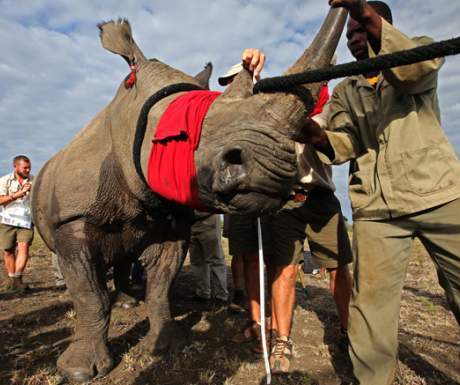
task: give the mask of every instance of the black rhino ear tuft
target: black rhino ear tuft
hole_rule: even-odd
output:
[[[116,21],[103,22],[98,24],[102,46],[109,51],[120,55],[130,64],[138,63],[146,60],[144,55],[135,42],[132,35],[131,25],[127,19],[120,18]]]
[[[207,90],[209,90],[209,80],[211,76],[213,68],[212,62],[208,62],[205,66],[203,70],[193,77],[196,79],[200,86]]]

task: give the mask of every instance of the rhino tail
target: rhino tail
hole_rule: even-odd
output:
[[[120,55],[130,64],[135,64],[147,60],[142,52],[133,39],[131,26],[128,20],[120,17],[117,21],[113,21],[103,22],[98,24],[102,46],[109,51]]]

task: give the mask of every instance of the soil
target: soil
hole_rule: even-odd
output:
[[[91,381],[95,385],[121,384],[128,385],[160,384],[165,385],[184,384],[265,385],[265,370],[262,358],[251,352],[250,345],[235,345],[228,341],[245,324],[247,315],[230,313],[225,307],[213,307],[195,303],[189,299],[194,281],[187,263],[176,282],[173,309],[176,320],[190,331],[190,338],[181,350],[154,356],[142,353],[139,342],[148,329],[144,302],[132,309],[112,309],[109,346],[117,365],[109,375]],[[55,370],[56,359],[69,343],[75,321],[75,313],[67,293],[54,287],[50,253],[38,238],[34,243],[25,280],[31,287],[30,292],[24,295],[0,293],[0,384],[43,385],[54,385],[67,383]],[[449,310],[442,290],[438,285],[434,266],[420,244],[415,243],[402,298],[399,338],[400,342],[398,375],[395,384],[415,385],[432,384],[460,384],[460,340],[459,327]],[[305,289],[299,281],[297,289],[297,304],[292,335],[295,346],[295,354],[290,375],[273,377],[272,384],[347,384],[352,380],[351,367],[341,336],[334,302],[329,292],[327,275],[321,274],[317,276],[305,275]]]

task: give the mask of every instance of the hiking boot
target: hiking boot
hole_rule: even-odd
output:
[[[277,330],[275,329],[268,329],[268,327],[267,326],[266,333],[267,347],[267,351],[268,351],[270,355],[270,352],[272,348],[275,344],[277,337]],[[252,348],[252,351],[257,354],[263,354],[263,348],[261,334],[257,340],[257,345]]]
[[[250,320],[245,324],[241,330],[231,338],[231,341],[236,344],[238,344],[250,342],[255,340],[259,338],[260,332],[260,328],[258,324],[254,321]]]
[[[227,308],[228,304],[228,301],[220,298],[214,298],[210,300],[210,306],[213,311],[217,311],[222,309],[223,308]]]
[[[270,359],[270,365],[272,373],[285,373],[289,372],[290,366],[290,362],[292,358],[292,341],[287,337],[280,336],[276,338],[274,345],[271,352]]]
[[[0,287],[0,290],[3,292],[16,292],[17,290],[14,285],[14,278],[12,277],[7,277],[2,283]]]

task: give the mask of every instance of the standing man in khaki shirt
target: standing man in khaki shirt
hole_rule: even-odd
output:
[[[4,252],[4,262],[8,277],[2,289],[10,291],[22,292],[29,288],[22,281],[22,276],[29,257],[29,246],[33,239],[33,231],[30,208],[29,193],[33,177],[30,173],[31,169],[31,163],[28,157],[22,155],[18,155],[13,160],[14,171],[10,174],[3,176],[0,181],[0,250]]]
[[[355,374],[361,384],[368,385],[392,384],[396,364],[398,344],[397,338],[400,300],[413,238],[418,236],[434,261],[441,286],[445,289],[448,303],[460,324],[460,165],[452,147],[441,128],[437,94],[437,74],[443,63],[443,59],[436,59],[377,73],[348,77],[335,88],[331,101],[331,112],[326,132],[311,121],[305,128],[302,138],[296,140],[314,144],[325,163],[339,164],[350,161],[349,193],[353,209],[355,266],[349,325],[350,352]],[[348,47],[357,61],[379,54],[385,54],[415,47],[430,42],[428,38],[409,38],[392,26],[391,10],[383,2],[354,0],[328,0],[331,7],[346,7],[351,12],[347,30]]]

